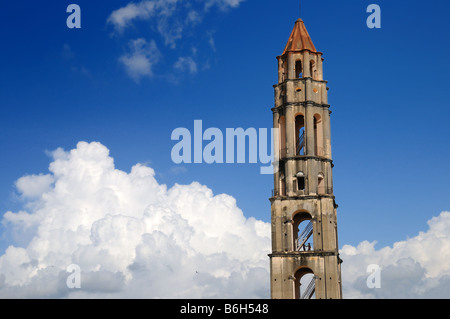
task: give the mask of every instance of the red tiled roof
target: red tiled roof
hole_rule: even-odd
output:
[[[317,52],[315,47],[306,29],[304,22],[300,18],[296,22],[287,44],[282,55],[286,54],[288,52],[296,52],[304,50],[308,50],[312,52]]]

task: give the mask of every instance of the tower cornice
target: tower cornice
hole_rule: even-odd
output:
[[[312,194],[308,195],[304,195],[288,196],[274,196],[268,199],[272,202],[277,200],[284,201],[307,200],[314,199],[319,200],[322,198],[329,198],[335,200],[335,196],[330,194],[310,195]]]
[[[287,83],[288,82],[296,82],[300,81],[302,82],[306,82],[306,80],[310,80],[317,83],[323,83],[328,84],[328,81],[326,80],[316,80],[311,77],[302,77],[304,78],[290,79],[286,79],[283,81],[277,84],[275,84],[274,83],[273,88],[275,88],[279,86]]]
[[[287,55],[295,53],[303,53],[303,52],[307,51],[311,53],[319,55],[323,55],[325,53],[318,51],[313,51],[309,49],[303,49],[301,50],[296,50],[288,51],[283,54],[276,57],[277,60],[281,59]]]
[[[311,106],[320,107],[328,109],[332,106],[329,104],[321,103],[317,103],[313,101],[303,101],[301,102],[286,102],[279,106],[271,109],[274,113],[276,111],[278,112],[284,108],[288,107],[301,106],[306,106],[310,105]]]
[[[298,252],[292,251],[285,252],[281,251],[282,252],[273,252],[267,256],[271,257],[292,257],[297,258],[312,257],[319,256],[317,257],[330,256],[338,256],[340,252],[336,251],[302,251]]]
[[[333,165],[333,160],[322,156],[308,155],[296,155],[298,156],[293,156],[280,158],[280,161],[284,161],[293,160],[297,161],[300,160],[309,160],[311,159],[329,163],[332,165]]]

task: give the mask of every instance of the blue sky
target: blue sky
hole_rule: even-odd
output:
[[[14,186],[16,179],[28,174],[46,174],[50,160],[47,153],[60,147],[70,151],[80,141],[98,141],[109,149],[117,168],[128,172],[135,163],[143,163],[155,169],[158,182],[169,186],[197,181],[211,188],[215,194],[225,193],[234,197],[246,216],[270,222],[270,195],[273,184],[272,176],[259,175],[259,164],[183,165],[181,170],[171,160],[171,132],[178,127],[192,128],[196,119],[202,120],[204,128],[270,128],[272,124],[273,87],[277,79],[276,56],[281,54],[298,14],[298,1],[229,1],[236,6],[213,5],[205,12],[201,1],[191,1],[191,7],[180,8],[165,22],[169,32],[179,23],[184,27],[179,37],[170,39],[151,21],[142,19],[119,31],[108,20],[112,12],[127,5],[129,1],[77,1],[82,11],[82,29],[66,28],[66,8],[70,1],[26,2],[1,2],[0,7],[0,150],[0,212],[16,211],[24,205]],[[448,97],[450,44],[447,17],[450,7],[447,1],[338,1],[304,1],[302,17],[317,49],[324,52],[324,78],[329,81],[334,169],[334,187],[338,209],[339,245],[356,245],[363,240],[376,241],[383,246],[390,245],[427,229],[427,220],[450,208],[449,184],[450,170],[446,160],[450,154],[448,139],[450,135]],[[130,76],[120,58],[132,52],[131,41],[144,38],[146,45],[153,42],[159,50],[150,71],[138,77]],[[382,10],[382,29],[368,29],[366,8],[371,3],[378,3]],[[14,241],[3,227],[0,248],[4,249]],[[200,19],[187,22],[187,13],[192,7],[203,13]]]

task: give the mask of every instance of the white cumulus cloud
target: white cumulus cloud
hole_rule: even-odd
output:
[[[21,177],[15,184],[24,204],[20,211],[4,213],[2,222],[15,239],[21,237],[20,244],[11,245],[0,258],[0,298],[266,298],[270,297],[269,276],[270,224],[244,216],[233,197],[225,194],[216,195],[207,187],[195,182],[189,185],[174,185],[171,189],[157,182],[153,169],[137,163],[129,172],[116,169],[108,149],[100,143],[79,142],[75,149],[68,151],[58,149],[51,153],[52,159],[48,173]],[[343,289],[344,298],[450,298],[450,212],[443,212],[428,221],[428,229],[391,246],[376,248],[376,242],[364,241],[355,246],[345,245],[341,248]],[[66,268],[74,263],[81,268],[81,288],[67,288],[66,281],[69,275]],[[367,285],[367,267],[373,264],[380,265],[381,288],[371,289]]]
[[[269,273],[270,225],[253,218],[246,218],[237,206],[234,198],[228,195],[214,195],[209,188],[194,182],[190,185],[176,185],[169,189],[156,181],[153,169],[139,164],[134,166],[129,173],[116,169],[108,149],[100,143],[80,142],[75,149],[65,152],[59,149],[53,153],[53,160],[49,167],[49,174],[26,176],[17,182],[18,191],[23,193],[26,207],[24,211],[6,213],[2,221],[7,227],[20,228],[22,232],[28,232],[29,241],[21,247],[10,246],[0,258],[0,297],[27,298],[89,298],[265,298],[269,296]],[[68,289],[66,283],[69,274],[66,270],[70,264],[77,264],[81,270],[81,288]]]
[[[41,195],[44,191],[48,189],[49,185],[53,182],[53,178],[50,174],[45,175],[41,174],[42,175],[33,175],[25,176],[21,178],[16,181],[16,186],[20,193],[25,197],[37,197]]]

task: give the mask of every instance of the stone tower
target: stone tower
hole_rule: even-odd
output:
[[[271,268],[271,298],[279,299],[342,298],[341,279],[341,260],[338,253],[336,202],[333,193],[331,144],[330,139],[330,114],[327,93],[327,81],[323,81],[323,62],[322,53],[317,51],[307,31],[303,21],[298,19],[282,55],[278,57],[278,84],[274,85],[275,93],[275,106],[272,110],[274,127],[279,133],[275,141],[275,151],[280,156],[275,162],[274,189],[271,199],[272,252],[269,256]]]

